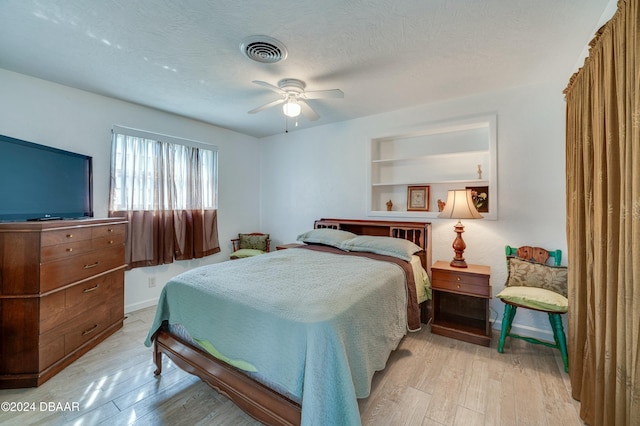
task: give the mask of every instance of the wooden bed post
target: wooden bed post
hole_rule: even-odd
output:
[[[156,340],[157,338],[157,332],[156,335],[154,335],[152,339],[155,342],[153,346],[154,352],[154,362],[156,366],[156,370],[154,372],[154,376],[159,376],[162,372],[162,354],[161,350],[160,350]]]

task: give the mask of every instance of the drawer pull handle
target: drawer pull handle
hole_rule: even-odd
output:
[[[68,238],[72,238],[73,236],[73,234],[67,234],[66,237]]]
[[[100,285],[98,284],[97,284],[93,287],[84,289],[83,292],[84,293],[88,293],[94,291],[98,289]]]
[[[88,335],[89,334],[96,330],[99,326],[99,324],[95,324],[93,327],[82,332],[82,336]]]
[[[98,266],[99,265],[99,261],[94,262],[96,263],[91,264],[87,264],[82,267],[85,269],[90,269]]]
[[[115,242],[113,240],[109,240],[108,243],[109,244],[111,245]]]
[[[457,285],[457,288],[460,289],[460,285]]]
[[[72,252],[73,250],[73,248],[67,248],[66,251],[68,252]]]
[[[456,277],[457,281],[460,281],[462,279],[460,277]]]
[[[109,233],[113,232],[113,229],[110,228],[106,231]]]

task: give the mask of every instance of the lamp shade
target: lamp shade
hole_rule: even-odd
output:
[[[283,111],[285,115],[289,117],[294,118],[300,115],[301,111],[301,107],[297,101],[293,99],[288,99],[286,103],[284,103],[283,107]]]
[[[470,190],[458,189],[456,190],[449,190],[446,204],[442,212],[438,216],[439,218],[462,219],[479,219],[484,217],[477,211]]]

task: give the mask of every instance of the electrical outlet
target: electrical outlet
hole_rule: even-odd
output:
[[[156,281],[155,277],[149,277],[148,280],[148,287],[151,288],[155,287],[156,285]]]

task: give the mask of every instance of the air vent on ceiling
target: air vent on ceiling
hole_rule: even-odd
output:
[[[251,36],[244,39],[240,46],[242,53],[248,58],[261,63],[275,63],[280,61],[286,59],[287,55],[286,47],[279,41],[271,37],[258,35],[260,36]]]

